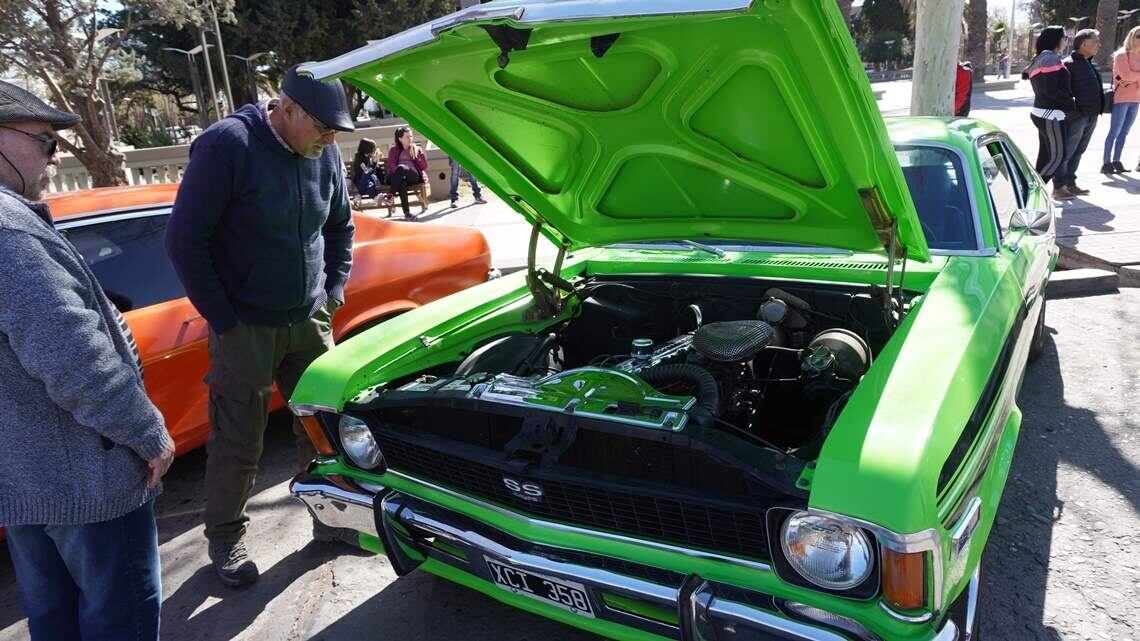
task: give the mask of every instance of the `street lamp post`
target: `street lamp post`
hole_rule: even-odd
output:
[[[1068,35],[1071,38],[1076,32],[1080,30],[1081,26],[1085,21],[1089,20],[1090,16],[1086,16],[1082,17],[1070,17],[1067,19],[1075,24],[1073,24],[1072,33]]]
[[[200,45],[203,51],[207,77],[212,101],[211,106],[219,120],[221,115],[217,107],[218,103],[218,97],[214,80],[212,73],[212,66],[208,52],[208,46],[205,36],[205,32],[203,28],[199,27],[198,29],[200,41]]]
[[[249,94],[252,101],[257,103],[258,97],[258,89],[256,81],[256,74],[252,63],[257,59],[263,56],[272,54],[269,52],[259,52],[248,56],[242,56],[234,54],[229,54],[228,57],[242,61],[245,67]]]
[[[1037,22],[1030,25],[1029,26],[1027,34],[1028,41],[1027,48],[1027,55],[1030,61],[1034,60],[1035,52],[1035,40],[1041,33],[1045,26],[1044,23]]]
[[[224,48],[223,41],[216,12],[213,1],[209,0],[209,8],[218,49],[226,95],[228,100],[228,111],[233,111],[234,107],[234,102],[227,65],[225,60],[226,56]]]
[[[199,125],[203,130],[209,125],[206,102],[203,92],[197,66],[194,59],[194,55],[202,51],[201,45],[190,50],[186,50],[170,47],[163,48],[163,50],[185,55],[189,64],[192,86],[196,100],[198,104]]]
[[[1008,28],[1008,34],[1007,57],[1006,68],[1004,72],[1005,77],[1012,75],[1013,58],[1015,38],[1016,10],[1017,0],[1011,0],[1010,17]]]

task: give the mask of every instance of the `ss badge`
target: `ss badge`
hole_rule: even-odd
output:
[[[502,480],[504,485],[509,492],[516,497],[529,502],[541,502],[543,495],[543,489],[539,484],[531,482],[523,482],[510,477],[504,476]]]

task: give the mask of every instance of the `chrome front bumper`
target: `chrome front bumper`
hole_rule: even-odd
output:
[[[845,619],[850,628],[793,617],[779,598],[679,573],[638,565],[594,554],[534,544],[434,504],[377,486],[364,488],[341,476],[334,483],[322,477],[302,473],[291,482],[291,493],[305,503],[313,517],[329,527],[353,529],[379,538],[397,574],[408,573],[428,557],[495,584],[484,558],[491,558],[528,571],[586,585],[597,618],[680,641],[874,641],[880,639],[853,620]],[[635,602],[655,611],[676,612],[677,625],[611,606],[604,596],[619,597],[624,603]],[[930,641],[964,641],[953,621],[948,620]]]

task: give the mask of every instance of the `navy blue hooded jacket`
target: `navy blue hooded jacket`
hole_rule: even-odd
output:
[[[208,128],[194,141],[166,232],[166,249],[192,303],[218,335],[243,322],[256,325],[281,326],[306,320],[330,298],[342,301],[351,263],[353,228],[338,145],[330,144],[318,159],[308,159],[281,145],[258,105],[247,105]]]

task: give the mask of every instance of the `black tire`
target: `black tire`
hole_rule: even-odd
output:
[[[1029,349],[1028,358],[1030,362],[1037,360],[1044,352],[1046,335],[1045,330],[1046,300],[1042,297],[1041,304],[1041,308]]]

